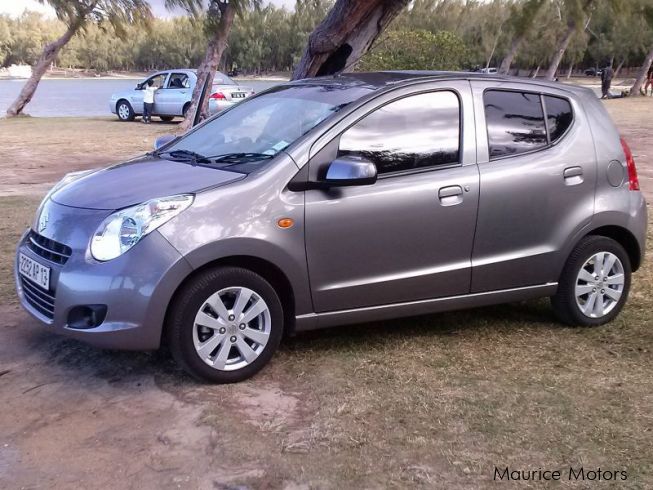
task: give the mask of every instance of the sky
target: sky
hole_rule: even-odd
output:
[[[8,14],[12,16],[18,16],[26,9],[42,12],[47,15],[54,16],[51,8],[42,4],[35,0],[0,0],[0,14]],[[152,8],[154,15],[158,17],[170,17],[172,14],[164,8],[164,0],[150,0],[150,4]],[[295,0],[268,0],[272,3],[279,6],[283,5],[289,8],[294,6]]]

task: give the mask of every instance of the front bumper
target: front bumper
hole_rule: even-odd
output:
[[[87,251],[88,242],[96,228],[110,211],[89,210],[67,207],[48,201],[44,206],[49,216],[46,229],[38,231],[40,235],[71,247],[72,252],[65,264],[59,264],[48,260],[28,246],[28,230],[18,244],[15,266],[15,278],[18,295],[23,308],[41,322],[48,330],[81,340],[99,347],[134,350],[151,350],[159,347],[167,307],[177,287],[192,270],[183,257],[156,231],[152,232],[126,253],[116,259],[106,262],[95,261]],[[33,283],[24,286],[22,277],[18,272],[18,256],[19,252],[50,268],[50,291],[46,292],[54,304],[53,312],[50,318],[33,306],[24,288],[34,287]],[[69,314],[73,308],[87,305],[106,305],[106,316],[101,324],[93,328],[84,329],[72,328],[69,324]]]

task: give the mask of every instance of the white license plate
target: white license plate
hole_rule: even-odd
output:
[[[233,93],[231,94],[232,98],[245,98],[246,93]]]
[[[50,278],[50,267],[45,266],[25,255],[21,253],[19,255],[19,273],[32,281],[45,290],[49,290]]]

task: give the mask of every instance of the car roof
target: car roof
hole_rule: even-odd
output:
[[[156,74],[171,73],[184,73],[188,74],[189,73],[196,74],[198,70],[194,69],[182,68],[184,69],[169,69],[163,70],[153,73],[152,74],[152,75]],[[220,71],[216,71],[215,75],[217,76],[221,76],[226,77],[227,75]]]
[[[586,96],[590,94],[594,96],[593,92],[588,88],[547,80],[503,75],[474,72],[448,71],[405,70],[401,71],[357,72],[339,74],[334,76],[318,77],[289,82],[294,85],[302,85],[306,84],[332,86],[336,85],[345,88],[349,86],[354,87],[367,88],[373,91],[406,85],[422,81],[457,80],[478,80],[502,82],[510,82],[533,86],[534,91],[538,87],[547,87],[566,90],[576,94]]]

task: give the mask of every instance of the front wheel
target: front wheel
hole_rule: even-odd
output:
[[[159,116],[160,119],[165,122],[169,122],[173,120],[174,118],[174,116]]]
[[[116,112],[119,119],[124,122],[133,121],[135,117],[135,114],[132,107],[128,101],[124,100],[120,100],[116,106]]]
[[[249,270],[233,267],[220,267],[204,271],[192,279],[180,292],[173,303],[167,326],[169,345],[174,358],[190,374],[202,380],[218,383],[229,383],[241,381],[254,375],[268,363],[280,343],[283,331],[283,315],[282,306],[278,296],[272,287],[265,279]]]
[[[617,241],[601,236],[588,236],[582,240],[572,252],[563,270],[556,295],[552,297],[552,304],[557,317],[565,324],[583,326],[598,326],[611,321],[618,315],[627,300],[631,281],[631,266],[629,258],[623,247]]]

